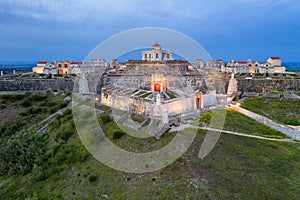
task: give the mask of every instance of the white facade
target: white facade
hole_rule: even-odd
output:
[[[205,67],[205,64],[203,59],[197,59],[195,63],[195,68],[197,69],[201,69]]]
[[[81,66],[83,63],[84,62],[70,62],[68,69],[68,74],[80,74],[80,70]]]
[[[224,67],[224,63],[223,60],[208,60],[206,64],[206,67],[211,68],[216,68],[220,69]]]
[[[119,69],[119,64],[117,60],[118,59],[111,59],[110,62],[110,68],[115,69]]]
[[[262,64],[261,65],[258,61],[252,62],[251,60],[245,61],[232,61],[228,62],[225,70],[222,71],[225,71],[227,73],[231,73],[233,72],[234,74],[243,73],[248,73],[252,74],[257,73],[267,73],[271,74],[276,73],[284,73],[286,69],[285,67],[281,66],[281,59],[278,57],[270,57],[267,62],[265,62]]]
[[[38,62],[36,67],[33,67],[32,71],[34,72],[32,73],[37,73],[41,74],[44,73],[44,69],[48,63],[47,61],[41,61],[39,62]]]
[[[273,66],[276,67],[274,66],[279,67],[281,66],[281,59],[278,57],[271,57],[266,61],[269,63]]]
[[[107,67],[107,64],[105,59],[92,59],[91,63],[89,64],[93,67]]]
[[[170,60],[174,60],[172,56],[172,52],[170,51],[162,50],[162,46],[157,43],[152,46],[152,50],[150,51],[143,51],[142,54],[142,60],[153,61]]]
[[[43,72],[45,74],[58,74],[58,70],[55,64],[53,63],[46,63],[48,64],[44,67]]]

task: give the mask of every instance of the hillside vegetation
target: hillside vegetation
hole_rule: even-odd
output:
[[[39,119],[39,115],[32,115],[32,120],[15,131],[8,134],[1,131],[0,156],[0,193],[1,199],[130,199],[298,199],[300,191],[300,146],[296,143],[273,142],[223,134],[211,153],[201,161],[197,156],[206,132],[199,129],[196,138],[186,153],[174,163],[165,168],[155,172],[140,174],[133,174],[117,171],[106,166],[94,159],[83,146],[76,132],[73,120],[72,112],[69,108],[63,115],[59,115],[44,133],[36,135],[37,126],[34,122]],[[171,140],[176,133],[165,134],[159,141],[153,138],[141,139],[134,138],[123,133],[113,137],[118,129],[109,116],[108,110],[98,117],[100,125],[111,133],[111,140],[121,147],[132,151],[136,149],[145,150],[161,148]],[[15,113],[24,111],[22,105],[24,99],[15,101]],[[43,99],[35,103],[41,105],[53,98],[63,98],[50,95]]]

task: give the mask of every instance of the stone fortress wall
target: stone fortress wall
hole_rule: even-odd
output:
[[[21,79],[5,80],[6,79],[0,80],[0,91],[34,91],[51,89],[54,90],[62,90],[73,91],[74,80],[68,79],[33,79],[19,78]],[[238,83],[238,91],[247,92],[253,92],[262,93],[269,92],[272,90],[280,90],[284,91],[285,90],[300,91],[300,79],[269,79],[271,80],[263,79],[247,79],[237,78]]]
[[[17,78],[19,79],[8,80],[2,79],[4,80],[0,80],[0,91],[29,91],[49,90],[47,89],[56,90],[61,90],[72,91],[73,89],[73,84],[74,86],[73,80],[69,79],[62,79],[64,78],[58,79],[37,79]]]
[[[248,92],[265,93],[271,92],[271,90],[290,91],[300,91],[300,79],[285,79],[281,78],[283,79],[269,79],[271,80],[265,79],[237,79],[238,83],[238,91],[244,92]]]
[[[101,103],[107,106],[114,108],[139,114],[148,115],[153,115],[152,110],[156,106],[156,102],[149,100],[136,97],[129,97],[117,94],[115,93],[105,92],[101,94]],[[192,95],[191,97],[184,97],[173,99],[167,101],[162,104],[162,107],[167,108],[169,116],[193,112],[197,110],[196,105],[196,97]],[[217,100],[215,91],[211,91],[208,93],[202,95],[203,101],[202,107],[208,107],[213,105],[217,103]]]

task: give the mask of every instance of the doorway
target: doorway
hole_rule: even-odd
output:
[[[161,85],[158,83],[157,82],[154,86],[154,90],[157,92],[161,92]]]

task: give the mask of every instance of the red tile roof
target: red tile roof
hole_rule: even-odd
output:
[[[45,61],[39,61],[38,64],[47,64],[49,62]]]
[[[156,43],[151,47],[161,47],[161,45],[157,43]]]
[[[82,64],[82,62],[76,62],[72,61],[74,62],[70,62],[70,64]]]
[[[280,57],[269,57],[273,60],[280,60]]]

